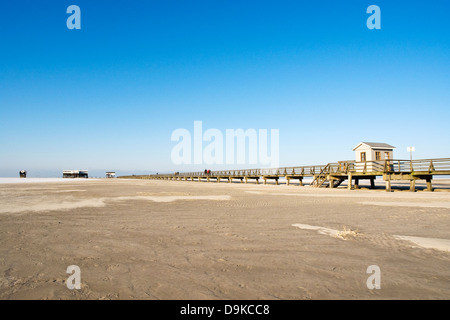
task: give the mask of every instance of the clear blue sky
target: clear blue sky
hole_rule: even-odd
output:
[[[354,158],[351,148],[361,141],[385,142],[396,146],[395,158],[408,158],[406,147],[413,144],[416,148],[414,158],[450,157],[450,29],[449,24],[450,0],[414,1],[349,1],[195,1],[86,1],[82,0],[28,1],[17,0],[1,3],[0,15],[0,176],[16,176],[19,170],[26,169],[33,175],[56,175],[63,169],[116,170],[124,172],[179,171],[191,170],[191,166],[178,167],[172,164],[170,156],[175,143],[170,141],[171,133],[178,128],[193,130],[193,120],[202,120],[204,129],[280,129],[280,165],[310,165]],[[66,8],[73,3],[81,8],[81,30],[68,30]],[[368,30],[366,8],[373,3],[381,8],[381,30]]]

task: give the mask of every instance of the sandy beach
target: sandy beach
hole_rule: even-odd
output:
[[[450,299],[450,192],[401,191],[388,193],[382,189],[374,190],[319,189],[306,186],[269,185],[143,180],[99,179],[76,180],[44,179],[34,181],[30,179],[25,183],[0,182],[0,299],[296,299]],[[66,268],[71,265],[79,266],[81,273],[81,290],[68,290]],[[367,267],[377,265],[381,271],[381,289],[367,288]]]

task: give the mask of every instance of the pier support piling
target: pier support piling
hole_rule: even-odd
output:
[[[391,192],[391,183],[389,174],[386,178],[386,192]]]
[[[415,186],[415,180],[413,179],[411,180],[410,181],[410,192],[414,192],[416,191]]]
[[[426,179],[427,187],[427,191],[433,191],[432,184],[432,178],[428,178]]]
[[[350,173],[352,172],[348,173],[348,182],[347,189],[350,190],[352,189],[352,173]]]

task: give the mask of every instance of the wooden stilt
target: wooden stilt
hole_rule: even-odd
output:
[[[352,189],[352,173],[350,173],[352,172],[348,173],[348,182],[347,189],[350,190]]]
[[[433,191],[432,184],[432,178],[428,178],[426,179],[427,185],[427,191]]]
[[[411,180],[410,181],[410,192],[414,192],[416,191],[415,188],[415,180],[413,179]]]

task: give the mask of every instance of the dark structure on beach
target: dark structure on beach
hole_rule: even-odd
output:
[[[63,173],[63,178],[88,178],[88,170],[64,170]]]
[[[20,178],[26,178],[27,174],[27,171],[26,170],[22,170],[19,172]]]

